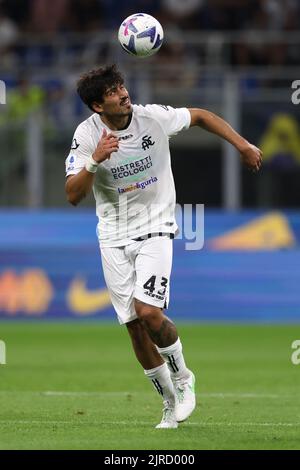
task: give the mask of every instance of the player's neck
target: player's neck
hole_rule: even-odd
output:
[[[131,122],[132,114],[125,116],[108,117],[101,115],[101,120],[112,130],[122,130],[127,128]]]

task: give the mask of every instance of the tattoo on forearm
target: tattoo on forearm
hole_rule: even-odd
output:
[[[158,330],[154,330],[148,326],[146,321],[144,325],[149,335],[154,343],[159,347],[167,347],[173,344],[177,341],[178,337],[177,331],[175,326],[173,322],[169,319],[165,317],[161,324],[160,328]]]

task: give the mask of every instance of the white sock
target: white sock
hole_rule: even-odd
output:
[[[166,364],[166,363],[162,364],[162,365],[152,369],[144,370],[146,376],[148,377],[159,394],[162,396],[164,403],[167,401],[169,404],[174,405],[175,399],[175,392],[172,380],[171,379],[170,373]]]
[[[156,346],[159,353],[163,358],[166,362],[173,380],[179,380],[188,378],[190,376],[190,372],[187,368],[185,362],[182,351],[182,345],[179,337],[176,342],[169,346],[164,348],[160,348]]]

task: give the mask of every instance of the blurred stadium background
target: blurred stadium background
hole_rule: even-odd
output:
[[[88,114],[75,92],[75,83],[80,73],[99,64],[117,62],[125,75],[133,100],[144,104],[148,102],[208,108],[223,116],[250,141],[261,147],[264,152],[264,167],[258,176],[243,169],[233,148],[205,131],[194,129],[172,139],[173,166],[179,204],[205,204],[205,248],[195,254],[183,253],[181,243],[175,243],[172,307],[174,315],[210,320],[300,320],[299,268],[300,210],[300,138],[299,129],[300,107],[292,103],[292,83],[300,77],[300,3],[295,0],[186,0],[135,0],[130,2],[105,0],[1,0],[0,5],[0,77],[7,87],[6,105],[0,105],[0,193],[1,215],[0,238],[1,267],[0,280],[0,318],[78,315],[103,317],[112,313],[104,288],[97,248],[93,197],[88,198],[79,209],[68,206],[64,192],[64,159],[68,153],[74,129]],[[145,61],[126,55],[115,38],[121,19],[140,9],[158,17],[165,28],[165,42],[159,54]],[[93,295],[87,305],[76,308],[72,299],[79,279],[84,293]],[[222,236],[226,238],[225,245],[211,242]],[[186,302],[192,302],[194,309],[186,308]]]
[[[291,342],[299,336],[297,327],[275,331],[273,324],[300,323],[300,133],[300,105],[292,103],[293,82],[300,79],[300,0],[50,0],[0,0],[0,78],[6,85],[6,103],[0,105],[0,338],[11,343],[8,347],[13,366],[1,369],[3,390],[80,389],[86,390],[139,389],[137,364],[131,386],[122,372],[118,386],[109,382],[110,371],[105,371],[106,382],[100,384],[95,378],[97,350],[105,339],[99,334],[99,346],[94,335],[92,368],[88,354],[90,336],[86,335],[84,361],[78,351],[74,356],[67,348],[78,349],[81,334],[67,328],[63,338],[58,327],[49,339],[41,328],[44,320],[97,319],[97,328],[115,318],[104,283],[95,232],[96,220],[93,198],[89,197],[76,209],[67,204],[64,191],[64,160],[68,154],[75,127],[89,114],[76,95],[75,84],[79,74],[99,64],[117,63],[125,75],[133,102],[207,108],[225,117],[244,137],[264,150],[264,166],[257,176],[243,169],[233,148],[207,132],[195,128],[171,139],[172,162],[179,204],[205,204],[205,245],[201,251],[186,251],[185,240],[176,240],[169,316],[181,322],[200,322],[204,329],[186,329],[186,350],[203,380],[204,392],[220,392],[238,390],[244,392],[239,399],[252,397],[257,405],[241,419],[291,421],[299,416],[295,401],[282,401],[279,409],[273,400],[300,386],[290,361]],[[166,40],[157,56],[140,61],[124,53],[117,41],[117,30],[122,19],[138,10],[149,13],[161,20]],[[206,329],[202,322],[223,323],[267,323],[271,329]],[[297,447],[293,425],[282,429],[278,423],[277,432],[271,428],[273,446],[280,446],[281,438],[287,440],[285,446]],[[34,404],[28,395],[17,401],[6,395],[11,404],[7,419],[18,418]],[[242,447],[250,440],[252,448],[269,445],[269,427],[260,441],[255,441],[256,428],[250,428]],[[213,447],[220,437],[231,440],[226,427],[212,436],[208,425],[204,447]],[[28,433],[18,441],[19,448],[33,446],[45,432],[40,428],[32,444]],[[212,405],[203,408],[204,415],[216,407],[215,399],[227,396],[217,393],[201,397]],[[12,421],[11,428],[0,447],[12,449],[15,431]],[[198,445],[198,436],[175,445]],[[38,330],[25,329],[36,319],[40,322]],[[130,349],[126,345],[112,366],[117,367],[120,357]],[[22,353],[32,380],[24,374]],[[217,421],[225,420],[223,403]],[[162,448],[163,443],[156,440],[152,448]],[[21,323],[7,320],[22,320],[28,323],[20,330]],[[244,439],[244,434],[237,429],[236,439]],[[52,446],[63,446],[64,441],[58,439]],[[52,368],[41,373],[46,361]],[[134,442],[142,446],[140,433]],[[115,339],[122,342],[116,326]],[[59,363],[64,354],[66,369]],[[74,357],[80,366],[75,372]],[[57,358],[52,350],[52,343],[57,349]],[[68,411],[70,401],[61,407]],[[235,400],[230,411],[237,410]],[[73,363],[74,377],[69,374]],[[176,443],[170,439],[169,448]]]

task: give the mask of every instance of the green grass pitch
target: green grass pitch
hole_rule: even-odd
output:
[[[7,364],[0,367],[0,449],[98,449],[117,450],[132,449],[158,450],[235,449],[300,449],[300,366],[291,364],[292,341],[300,338],[299,326],[271,326],[179,324],[178,328],[183,343],[187,365],[195,372],[198,407],[189,420],[174,430],[157,430],[153,428],[161,419],[161,399],[144,376],[143,370],[134,358],[126,329],[115,324],[87,323],[4,323],[0,324],[0,339],[5,341],[7,349]]]

